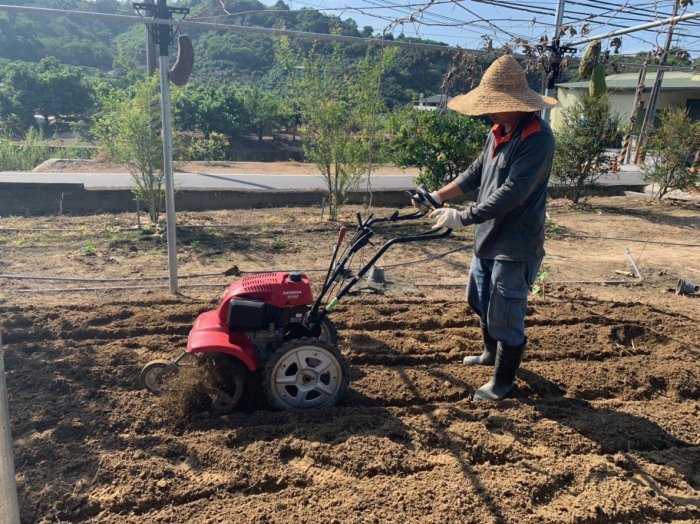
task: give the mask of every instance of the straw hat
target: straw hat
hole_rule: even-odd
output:
[[[511,55],[504,55],[493,62],[485,72],[479,86],[467,93],[454,97],[448,104],[449,109],[471,116],[517,111],[528,112],[538,111],[552,107],[557,104],[557,99],[540,95],[528,86],[525,72]]]

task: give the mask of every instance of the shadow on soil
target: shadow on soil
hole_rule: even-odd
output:
[[[672,436],[654,422],[645,418],[611,409],[598,407],[583,399],[564,397],[561,390],[556,384],[533,372],[521,368],[517,374],[539,398],[535,399],[520,396],[524,391],[516,391],[515,395],[524,403],[532,406],[544,417],[570,427],[588,439],[599,444],[601,452],[610,454],[618,452],[663,450],[674,447],[687,447],[691,444]]]

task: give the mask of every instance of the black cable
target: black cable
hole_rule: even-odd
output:
[[[690,248],[700,247],[700,244],[690,244],[670,242],[629,238],[598,236],[581,234],[565,233],[555,233],[553,236],[589,239],[594,239],[611,240],[631,242],[655,244],[660,245],[667,245],[679,247],[692,247]]]
[[[637,5],[631,4],[626,5],[621,8],[617,4],[603,0],[587,0],[593,3],[615,7],[622,9],[628,9],[639,12],[644,12],[654,16],[654,18],[658,18],[658,16],[662,16],[667,18],[672,16],[672,13],[662,12],[657,10],[651,9],[646,9],[638,6],[642,4]],[[690,20],[685,22],[697,23],[700,23],[700,22]],[[578,3],[572,0],[566,0],[570,3]]]
[[[623,8],[618,7],[618,9],[612,10],[608,10],[604,13],[590,13],[578,11],[568,10],[563,14],[567,24],[585,23],[604,16],[608,13],[613,12],[623,12]],[[512,10],[534,12],[525,8],[518,3],[501,0],[474,0],[472,1]],[[626,28],[629,26],[609,22],[605,23],[601,22],[595,22],[609,27]],[[544,7],[538,9],[545,11],[535,14],[554,15],[555,11]],[[679,32],[679,36],[690,37],[694,36]],[[644,39],[630,34],[629,36],[644,41]],[[570,0],[570,3],[585,5]],[[580,18],[572,15],[581,15],[585,18]],[[635,19],[628,20],[641,21]]]

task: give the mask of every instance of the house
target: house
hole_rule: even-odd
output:
[[[657,104],[657,112],[674,106],[687,108],[692,120],[700,120],[700,73],[674,72],[666,72],[663,78]],[[622,122],[629,122],[634,106],[635,93],[639,77],[639,73],[625,73],[606,76],[606,82],[609,99],[612,111],[620,116]],[[577,99],[588,92],[589,81],[582,81],[556,84],[559,103],[551,112],[551,120],[552,128],[556,130],[562,123],[562,110],[574,104]],[[637,126],[641,125],[657,72],[648,70],[645,79],[645,87],[642,99],[643,106],[637,116]]]
[[[431,110],[444,109],[447,107],[447,103],[453,98],[449,96],[444,94],[433,95],[428,97],[424,97],[422,93],[418,100],[413,103],[413,108],[420,110]]]

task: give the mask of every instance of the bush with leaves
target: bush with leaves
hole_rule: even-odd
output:
[[[93,132],[103,150],[112,158],[127,168],[131,174],[135,184],[134,194],[147,205],[152,222],[157,222],[164,200],[164,172],[162,143],[160,130],[161,120],[157,77],[137,81],[127,90],[114,89],[104,92],[100,101],[100,107]]]
[[[389,136],[390,157],[396,165],[418,167],[420,171],[417,182],[432,191],[441,187],[455,178],[470,165],[480,152],[488,132],[488,127],[481,121],[467,117],[452,111],[431,111],[408,108],[393,113],[388,121],[387,129]]]
[[[191,161],[215,161],[226,160],[229,146],[229,140],[225,135],[215,132],[211,132],[208,137],[198,133],[184,133],[180,132],[173,135],[173,143],[174,155],[178,160]]]
[[[601,177],[610,172],[612,160],[606,154],[606,148],[618,138],[619,118],[611,113],[607,96],[596,97],[584,96],[573,105],[563,110],[560,131],[555,132],[556,146],[552,171],[552,178],[555,184],[563,190],[566,197],[576,203],[590,196],[590,191]]]
[[[678,189],[683,190],[700,186],[700,172],[693,173],[692,164],[693,157],[700,148],[700,122],[691,121],[686,110],[681,108],[672,108],[662,112],[660,125],[653,131],[647,143],[647,152],[646,163],[642,168],[645,181],[655,184],[654,199],[660,199],[672,189]]]

